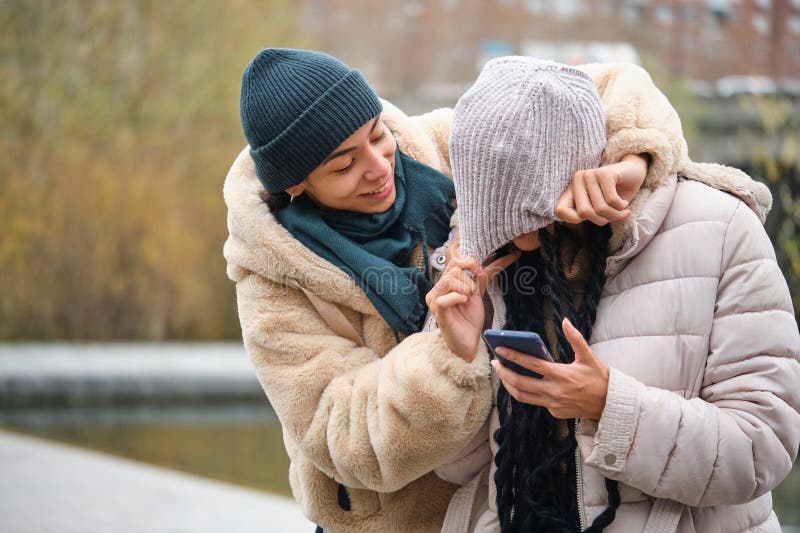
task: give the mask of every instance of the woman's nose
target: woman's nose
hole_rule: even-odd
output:
[[[390,162],[382,151],[376,147],[372,147],[370,150],[370,163],[368,168],[364,175],[364,179],[375,180],[385,179],[387,175],[391,170],[391,166]]]

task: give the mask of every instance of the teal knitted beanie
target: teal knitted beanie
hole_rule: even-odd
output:
[[[359,72],[329,55],[315,51],[271,48],[261,50],[243,71],[240,102],[240,113],[244,134],[248,142],[258,178],[268,192],[275,193],[300,183],[318,166],[347,138],[382,111],[381,102]]]

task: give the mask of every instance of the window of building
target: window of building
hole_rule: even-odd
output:
[[[664,25],[672,25],[673,21],[673,13],[671,7],[667,6],[658,6],[655,11],[655,15],[658,22]]]
[[[694,5],[690,4],[684,4],[682,8],[682,12],[684,21],[690,24],[694,22],[696,15],[696,9]]]
[[[787,25],[790,31],[797,34],[800,34],[800,16],[792,16],[787,20]]]
[[[757,62],[761,63],[765,63],[768,59],[768,48],[764,43],[759,43],[754,46],[754,55]]]
[[[770,25],[769,20],[765,15],[761,14],[755,14],[752,18],[752,24],[755,30],[759,33],[763,35],[768,33],[770,29]]]
[[[639,11],[636,7],[632,6],[626,6],[622,8],[621,14],[622,18],[627,25],[631,26],[635,26],[639,24],[640,20],[640,15]]]
[[[770,10],[772,6],[772,1],[770,0],[756,0],[756,4],[765,10]]]
[[[536,14],[541,14],[547,11],[547,3],[543,0],[525,0],[524,4],[526,9],[530,12]]]
[[[554,4],[555,8],[555,13],[557,17],[566,19],[573,18],[581,14],[581,13],[585,8],[583,0],[560,0]]]
[[[733,14],[729,2],[726,0],[706,0],[708,19],[712,20],[718,23],[725,23],[730,21]]]

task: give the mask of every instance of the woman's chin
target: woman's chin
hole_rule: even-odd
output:
[[[512,242],[515,247],[521,251],[528,252],[538,249],[541,244],[538,233],[538,230],[515,238]]]
[[[396,197],[396,192],[393,188],[389,195],[381,201],[374,204],[366,207],[365,212],[370,213],[382,213],[388,211],[393,205],[395,201]]]

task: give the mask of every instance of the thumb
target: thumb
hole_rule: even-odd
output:
[[[575,354],[575,361],[591,361],[595,359],[595,355],[579,330],[573,326],[568,318],[564,318],[562,322],[562,329]]]
[[[558,200],[555,209],[555,215],[565,222],[575,224],[579,223],[583,220],[578,213],[575,207],[574,198],[572,187],[568,187]]]

